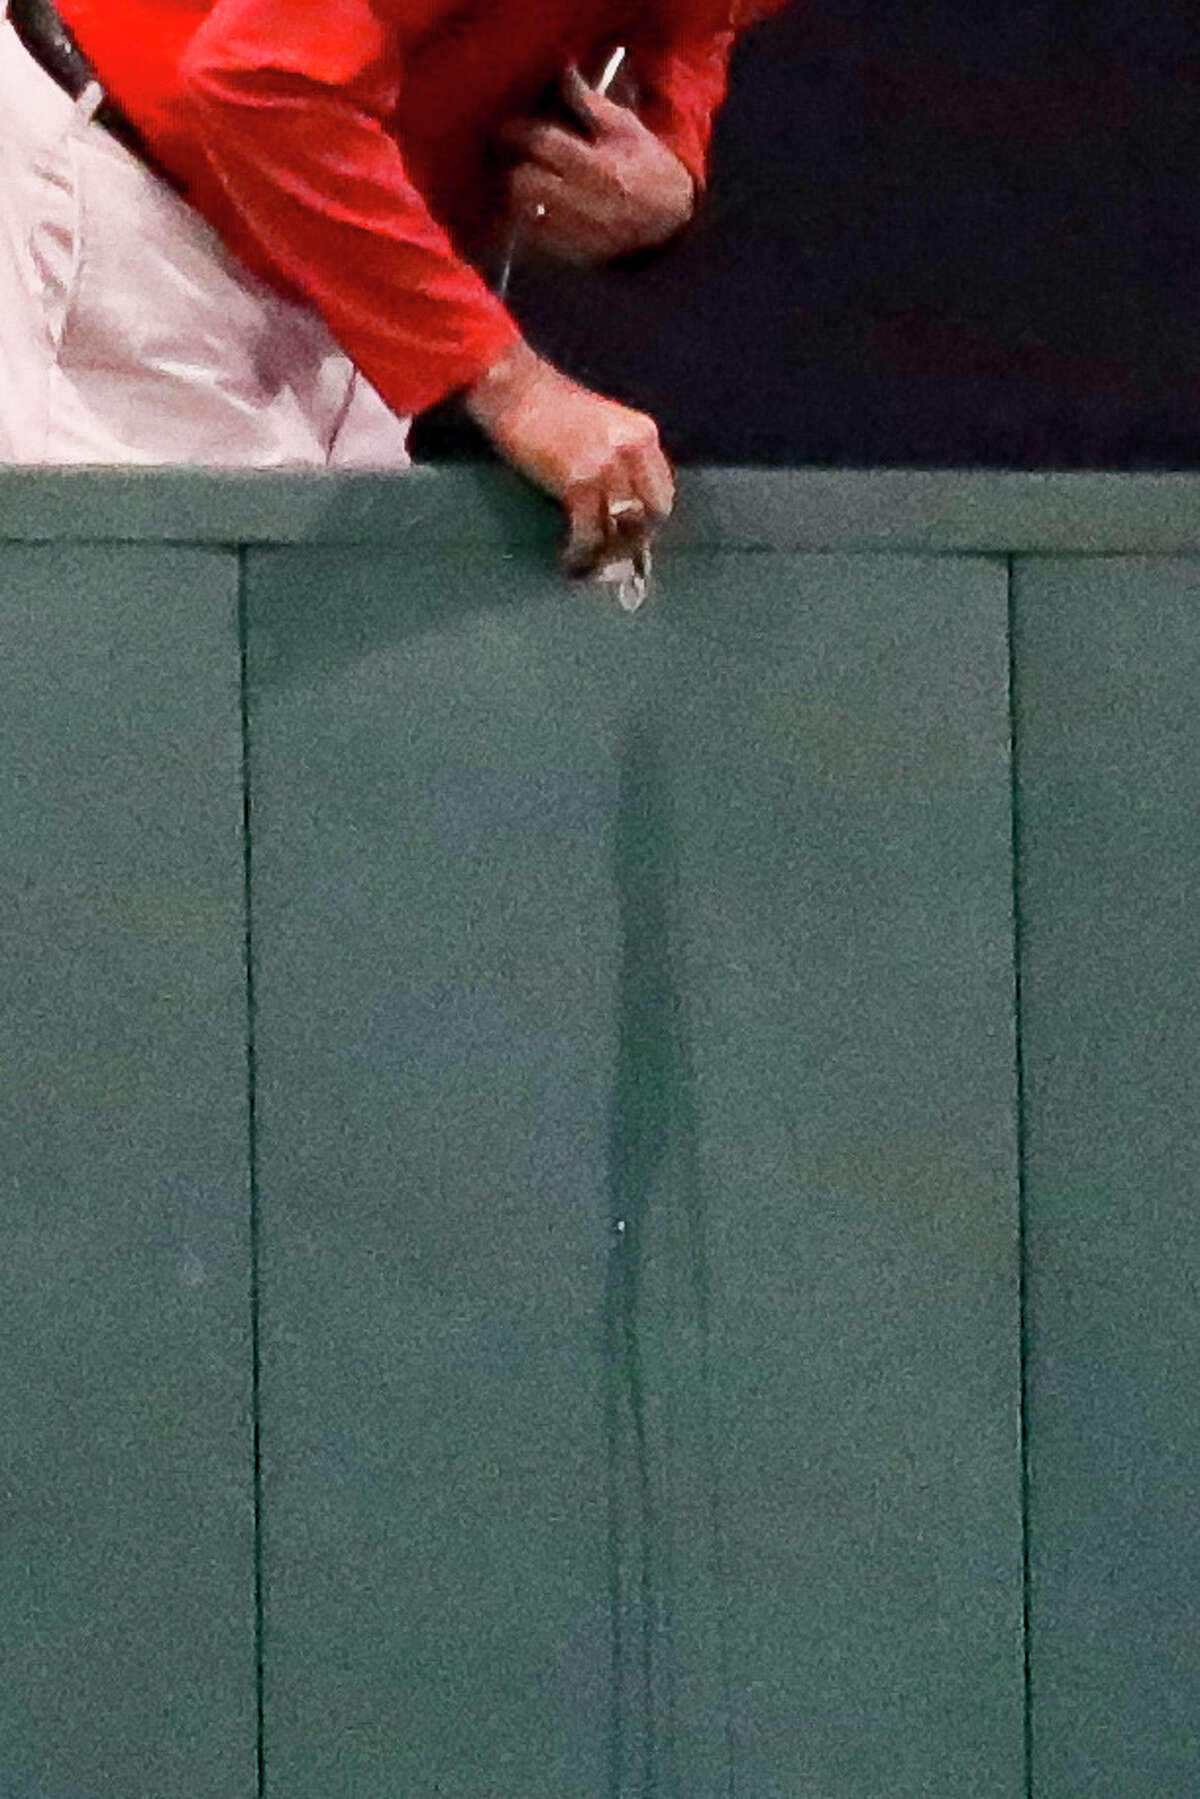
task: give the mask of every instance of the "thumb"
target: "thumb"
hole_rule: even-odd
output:
[[[605,115],[611,104],[591,87],[583,77],[576,63],[572,62],[565,67],[562,79],[562,96],[569,109],[589,135],[596,135],[606,122]]]

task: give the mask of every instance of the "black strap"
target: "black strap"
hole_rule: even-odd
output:
[[[48,0],[9,0],[9,18],[21,43],[40,65],[72,99],[77,99],[96,75],[74,41],[64,23]]]

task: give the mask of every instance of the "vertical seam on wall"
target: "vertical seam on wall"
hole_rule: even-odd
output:
[[[1014,1081],[1016,1116],[1019,1351],[1019,1430],[1021,1538],[1021,1610],[1024,1791],[1027,1799],[1033,1799],[1033,1701],[1030,1623],[1031,1589],[1030,1519],[1028,1267],[1025,1104],[1022,989],[1021,839],[1016,631],[1016,556],[1007,556],[1007,606],[1011,854],[1014,990]]]
[[[256,1018],[253,927],[251,765],[246,572],[246,548],[237,548],[237,596],[242,767],[242,837],[243,861],[244,955],[246,990],[246,1059],[249,1190],[251,1379],[252,1391],[253,1540],[256,1792],[259,1799],[265,1799],[265,1772],[263,1642],[263,1570],[259,1241],[259,1195],[258,1191]]]

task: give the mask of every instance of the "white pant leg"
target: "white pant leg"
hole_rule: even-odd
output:
[[[408,450],[408,437],[412,420],[398,418],[360,371],[356,371],[344,416],[334,435],[328,457],[329,466],[345,468],[377,468],[384,469],[411,466]]]
[[[20,463],[169,464],[257,467],[408,467],[408,421],[396,417],[355,370],[314,311],[285,299],[242,267],[198,214],[107,132],[89,121],[30,57],[7,22],[0,23],[0,460]]]

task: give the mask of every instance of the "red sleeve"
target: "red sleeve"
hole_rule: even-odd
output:
[[[645,60],[639,59],[637,72],[641,91],[639,111],[644,123],[673,150],[692,174],[698,198],[707,184],[709,147],[715,115],[727,91],[729,58],[735,35],[731,28],[691,43],[686,42],[649,53]]]
[[[367,0],[324,0],[318,6],[289,0],[219,0],[186,51],[181,74],[217,199],[228,208],[239,234],[320,311],[335,337],[396,413],[411,416],[472,381],[519,339],[512,316],[454,247],[407,176],[400,150],[385,128],[402,93],[405,49],[448,9],[436,0],[394,0],[384,23]]]

